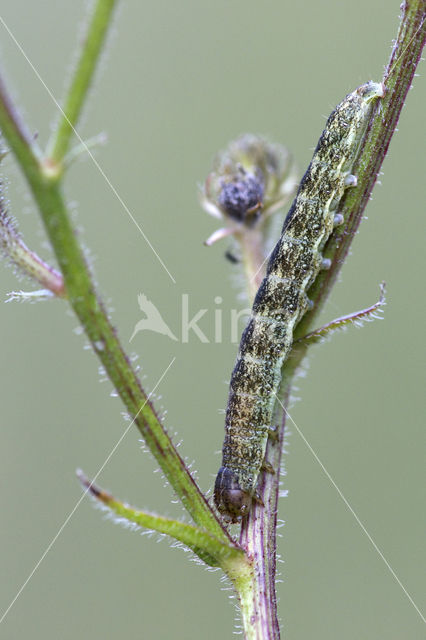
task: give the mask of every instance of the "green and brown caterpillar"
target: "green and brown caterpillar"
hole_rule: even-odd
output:
[[[285,221],[280,238],[270,257],[265,277],[255,298],[250,319],[242,337],[235,366],[232,373],[226,415],[222,465],[215,481],[214,498],[218,510],[228,521],[237,522],[250,511],[252,500],[256,498],[256,485],[264,460],[267,439],[271,431],[274,405],[281,378],[281,368],[292,347],[294,329],[310,305],[307,293],[321,269],[329,266],[322,256],[322,251],[335,226],[344,222],[337,208],[346,188],[356,185],[356,178],[351,172],[359,146],[369,120],[373,102],[384,95],[384,85],[370,81],[349,94],[330,115]],[[257,192],[252,200],[261,201]]]

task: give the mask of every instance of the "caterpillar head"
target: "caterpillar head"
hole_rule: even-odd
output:
[[[252,494],[242,490],[239,484],[238,479],[233,471],[226,467],[221,467],[216,478],[214,492],[214,498],[216,506],[218,510],[226,521],[233,523],[239,522],[245,516],[249,513],[252,501]]]
[[[370,81],[356,88],[356,92],[364,101],[369,102],[376,99],[384,97],[385,93],[385,87],[383,83],[378,83]]]

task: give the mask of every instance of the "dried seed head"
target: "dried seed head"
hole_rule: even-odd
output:
[[[263,206],[264,184],[263,177],[258,170],[256,176],[247,172],[241,167],[239,172],[229,181],[222,180],[222,187],[219,193],[218,202],[221,210],[234,219],[242,222],[250,226],[256,221]]]
[[[273,211],[281,207],[289,197],[296,184],[293,161],[289,153],[283,146],[270,143],[260,136],[245,134],[230,144],[227,150],[217,156],[213,169],[207,178],[201,196],[202,204],[206,211],[216,217],[251,228]]]

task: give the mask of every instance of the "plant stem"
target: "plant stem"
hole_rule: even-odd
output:
[[[220,541],[209,533],[193,525],[140,510],[118,500],[95,484],[86,477],[82,471],[78,470],[77,475],[83,486],[90,492],[91,496],[116,516],[140,527],[149,529],[167,535],[184,544],[203,560],[206,564],[216,567],[222,564],[228,564],[236,563],[240,565],[247,562],[244,552],[240,549],[225,542]]]
[[[62,171],[53,171],[42,157],[30,135],[21,121],[4,83],[0,77],[0,127],[24,174],[36,202],[63,276],[67,297],[81,324],[96,354],[102,363],[117,392],[168,480],[195,522],[224,542],[230,543],[230,539],[199,489],[161,422],[149,398],[143,389],[121,345],[104,307],[95,290],[93,280],[76,237],[61,189]],[[84,100],[106,30],[106,18],[111,19],[112,1],[99,0],[84,46],[84,51],[71,84],[70,95],[66,101],[68,110],[58,130],[54,147],[54,157],[59,161],[68,147],[70,136]]]
[[[101,361],[114,386],[151,451],[159,463],[167,478],[195,521],[222,539],[224,538],[223,530],[208,506],[204,497],[188,472],[184,462],[175,449],[169,436],[162,425],[149,398],[143,390],[110,322],[102,303],[96,294],[89,271],[77,242],[62,195],[56,183],[43,182],[41,173],[40,180],[31,180],[30,185],[64,278],[68,299],[85,331],[94,351]]]
[[[96,5],[87,32],[82,40],[83,44],[81,52],[64,104],[57,127],[53,134],[47,148],[47,157],[52,165],[60,165],[69,148],[71,138],[81,113],[102,50],[117,0],[97,0]]]
[[[320,274],[309,292],[309,297],[314,303],[313,310],[306,314],[296,329],[294,339],[302,337],[314,328],[319,314],[342,266],[362,217],[385,156],[424,46],[426,38],[426,0],[414,0],[403,3],[400,28],[384,78],[386,94],[372,115],[371,123],[353,171],[358,177],[358,188],[347,191],[340,208],[345,220],[343,232],[332,235],[323,254],[332,260],[331,269]],[[277,617],[277,608],[275,588],[277,506],[279,493],[279,473],[286,418],[286,408],[291,392],[292,382],[307,352],[308,344],[299,343],[294,345],[291,355],[283,367],[283,378],[277,411],[280,425],[277,445],[272,440],[268,444],[266,458],[273,466],[276,474],[264,473],[259,490],[265,507],[255,505],[242,527],[240,543],[254,560],[251,591],[238,594],[240,599],[251,597],[253,606],[241,608],[245,638],[260,640],[278,640],[280,635]],[[246,611],[255,611],[257,615],[246,615]]]
[[[241,252],[248,297],[251,305],[264,276],[267,262],[265,259],[264,250],[265,236],[261,229],[256,228],[254,229],[244,229],[244,231],[235,236],[239,243]]]
[[[283,378],[280,396],[284,398],[284,404],[279,401],[280,406],[276,412],[277,418],[281,421],[277,433],[277,440],[269,439],[266,452],[266,459],[276,473],[264,473],[258,486],[258,491],[264,505],[254,504],[249,516],[243,523],[240,536],[240,544],[254,560],[253,582],[252,587],[248,595],[252,601],[252,608],[256,613],[255,617],[243,619],[247,638],[253,638],[257,640],[280,640],[280,631],[277,612],[276,589],[276,536],[281,463],[284,441],[286,413],[280,408],[286,406],[290,393],[292,380],[295,373],[296,364],[292,367],[287,366],[283,371]]]
[[[2,134],[8,142],[20,166],[24,166],[28,175],[36,178],[40,171],[42,157],[42,153],[36,144],[35,138],[31,134],[23,121],[10,96],[6,89],[3,80],[0,75],[0,106],[1,128]]]

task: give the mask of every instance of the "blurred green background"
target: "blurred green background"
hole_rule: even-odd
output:
[[[291,148],[302,171],[307,165],[327,115],[346,93],[368,79],[379,80],[398,26],[399,0],[272,2],[122,2],[79,133],[86,139],[105,130],[109,144],[96,150],[97,160],[176,280],[174,285],[92,162],[84,157],[70,169],[65,189],[102,292],[124,344],[140,358],[147,389],[152,389],[173,357],[177,359],[160,385],[157,405],[168,407],[167,426],[183,443],[181,451],[194,466],[203,489],[211,488],[220,460],[227,384],[237,350],[225,328],[223,344],[202,344],[194,335],[186,345],[152,333],[139,333],[129,346],[128,340],[140,316],[136,294],[143,292],[153,301],[176,333],[179,329],[181,293],[189,294],[190,312],[209,309],[199,325],[212,340],[216,295],[226,318],[238,292],[230,277],[233,267],[223,258],[226,242],[207,250],[201,243],[218,225],[197,203],[197,185],[204,180],[216,152],[243,131],[263,133]],[[424,338],[425,297],[424,204],[426,197],[423,133],[426,84],[420,76],[409,95],[378,186],[342,276],[324,313],[324,321],[375,302],[381,280],[389,286],[384,320],[336,335],[332,341],[311,351],[308,376],[300,381],[291,415],[418,606],[424,597],[424,430]],[[0,492],[2,520],[0,531],[0,610],[8,607],[82,494],[74,472],[77,466],[94,476],[126,427],[119,400],[110,397],[111,385],[101,380],[96,361],[63,302],[2,305],[0,319],[2,342]],[[181,551],[110,523],[84,499],[1,624],[0,637],[7,639],[141,638],[212,639],[233,637],[235,610],[219,574],[200,568]],[[418,639],[425,631],[419,616],[294,428],[286,457],[288,498],[280,501],[280,580],[278,590],[284,637],[290,640]],[[87,3],[2,1],[1,15],[55,97],[62,97]],[[143,451],[135,429],[131,429],[101,474],[99,483],[128,502],[172,516],[183,516],[150,455]],[[4,27],[0,25],[0,64],[29,123],[44,145],[56,107]],[[52,260],[33,204],[18,169],[8,157],[1,169],[8,182],[11,208],[29,245]],[[10,269],[1,269],[0,296],[26,285],[16,281]]]

